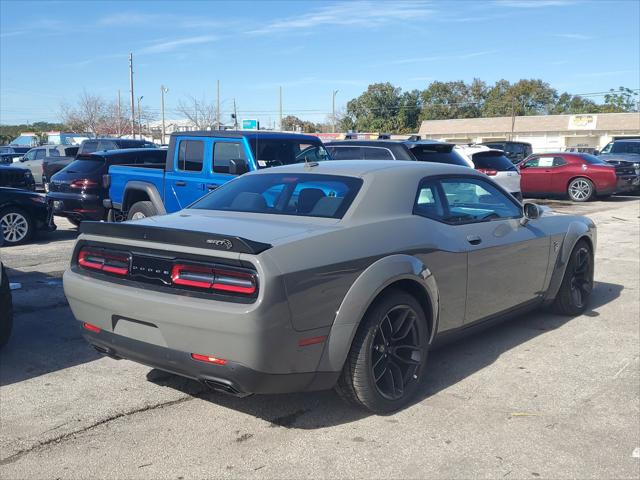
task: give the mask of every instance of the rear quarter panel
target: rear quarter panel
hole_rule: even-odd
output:
[[[111,176],[111,185],[109,189],[109,198],[115,203],[121,204],[124,199],[124,192],[128,183],[132,181],[139,181],[148,183],[154,186],[164,199],[164,170],[159,168],[153,168],[137,167],[125,165],[113,165],[108,169]]]

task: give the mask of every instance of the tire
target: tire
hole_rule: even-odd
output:
[[[567,188],[567,193],[569,197],[572,201],[581,202],[586,202],[592,199],[595,195],[595,189],[593,183],[588,179],[584,177],[578,177],[571,180]]]
[[[401,290],[392,290],[377,299],[365,315],[353,341],[342,372],[335,388],[338,394],[347,402],[379,414],[386,414],[402,408],[408,404],[416,392],[423,378],[428,350],[428,325],[422,308],[414,297]],[[402,384],[402,388],[397,388],[397,384]]]
[[[151,201],[139,201],[134,204],[129,210],[127,217],[127,220],[136,220],[157,215],[157,212]]]
[[[0,347],[4,346],[7,342],[11,333],[13,325],[13,317],[12,302],[9,281],[5,271],[3,269],[2,274],[2,278],[0,282]]]
[[[128,219],[124,212],[112,208],[108,210],[106,221],[110,223],[119,223],[124,221]]]
[[[28,213],[17,207],[10,206],[0,211],[0,228],[4,237],[5,245],[16,245],[28,242],[33,236],[35,230],[33,221]]]
[[[553,307],[555,312],[564,315],[573,316],[582,314],[585,310],[593,289],[594,256],[588,243],[584,240],[580,240],[573,249],[559,290],[554,302]]]

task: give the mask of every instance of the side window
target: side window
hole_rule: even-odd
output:
[[[44,149],[37,149],[35,153],[35,159],[43,159],[45,156],[46,150]]]
[[[421,182],[419,186],[413,210],[414,214],[437,220],[442,220],[444,216],[444,210],[437,188],[436,182],[427,180]]]
[[[229,166],[230,160],[241,159],[246,160],[246,155],[243,146],[240,142],[217,142],[214,144],[213,159],[213,171],[217,173],[229,173]]]
[[[35,159],[36,151],[32,150],[31,150],[24,155],[24,160],[26,161],[33,160]]]
[[[140,164],[161,164],[165,163],[166,159],[166,152],[159,151],[162,153],[154,152],[142,152],[138,153],[135,163]]]
[[[97,151],[98,145],[98,141],[92,140],[94,141],[86,141],[82,144],[81,149],[81,153],[84,154],[92,153],[96,151]]]
[[[59,149],[55,148],[50,150],[49,149],[48,156],[53,157],[59,157],[60,155]]]
[[[99,151],[106,150],[113,150],[118,148],[116,143],[112,141],[104,140],[102,140],[98,142],[97,150]]]
[[[567,162],[561,157],[554,157],[553,162],[553,167],[557,167],[561,166],[566,165]]]
[[[526,168],[535,168],[539,167],[539,162],[540,158],[538,157],[533,157],[526,161]]]
[[[204,142],[199,140],[181,140],[179,145],[177,166],[177,170],[186,171],[198,172],[202,171],[204,159]]]
[[[364,156],[364,160],[394,160],[392,153],[386,148],[373,147],[371,148],[363,148]]]
[[[451,179],[444,179],[440,181],[446,200],[447,206],[444,221],[453,224],[458,224],[478,222],[512,218],[519,218],[522,210],[504,194],[491,184],[481,179],[463,178],[453,178]]]
[[[357,160],[362,159],[362,148],[355,146],[329,146],[328,149],[332,159],[335,160]]]

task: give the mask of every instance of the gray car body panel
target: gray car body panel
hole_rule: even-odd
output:
[[[206,247],[180,246],[137,240],[81,234],[78,242],[99,242],[130,249],[149,248],[175,255],[186,254],[244,262],[254,266],[259,278],[259,293],[254,302],[241,304],[153,291],[138,286],[125,286],[69,269],[64,276],[64,289],[75,317],[110,332],[174,350],[220,356],[257,371],[272,374],[340,371],[361,321],[376,298],[389,286],[410,284],[421,297],[430,326],[430,342],[441,334],[462,330],[475,323],[526,304],[540,303],[554,299],[572,248],[579,239],[587,237],[595,249],[595,225],[587,218],[546,213],[536,220],[505,219],[454,226],[411,213],[421,178],[445,175],[488,179],[468,168],[419,162],[371,161],[326,161],[316,166],[292,165],[246,174],[259,175],[281,172],[345,175],[363,178],[363,186],[342,219],[189,209],[169,215],[141,219],[135,224],[241,237],[273,246],[257,255],[216,250]],[[325,341],[299,348],[300,340],[327,336]],[[472,234],[482,237],[482,244],[473,247],[465,240]],[[135,327],[127,318],[150,324],[156,329]]]

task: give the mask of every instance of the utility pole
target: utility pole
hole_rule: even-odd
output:
[[[138,104],[138,116],[139,130],[139,134],[141,140],[142,138],[142,131],[141,114],[141,110],[140,103],[143,98],[143,96],[139,96],[137,100]]]
[[[165,112],[164,95],[168,92],[168,88],[167,88],[163,85],[161,85],[161,105],[162,127],[162,134],[161,143],[165,145]]]
[[[335,133],[336,129],[336,125],[335,106],[335,99],[337,94],[339,90],[334,90],[332,93],[332,132]]]
[[[283,118],[282,111],[282,86],[280,86],[279,89],[279,127],[282,132],[283,129],[282,122]]]
[[[117,135],[119,138],[122,134],[122,128],[121,121],[122,117],[121,112],[121,98],[120,91],[118,88],[117,113]]]
[[[132,52],[129,55],[129,63],[130,85],[130,93],[131,115],[131,133],[133,138],[135,139],[135,116],[134,93],[133,70],[133,61]]]
[[[235,98],[233,99],[234,113],[234,129],[236,129],[237,131],[238,126],[237,111]]]
[[[217,116],[217,129],[220,130],[221,126],[220,119],[221,121],[220,102],[220,82],[221,81],[217,80],[217,112],[216,110]]]

